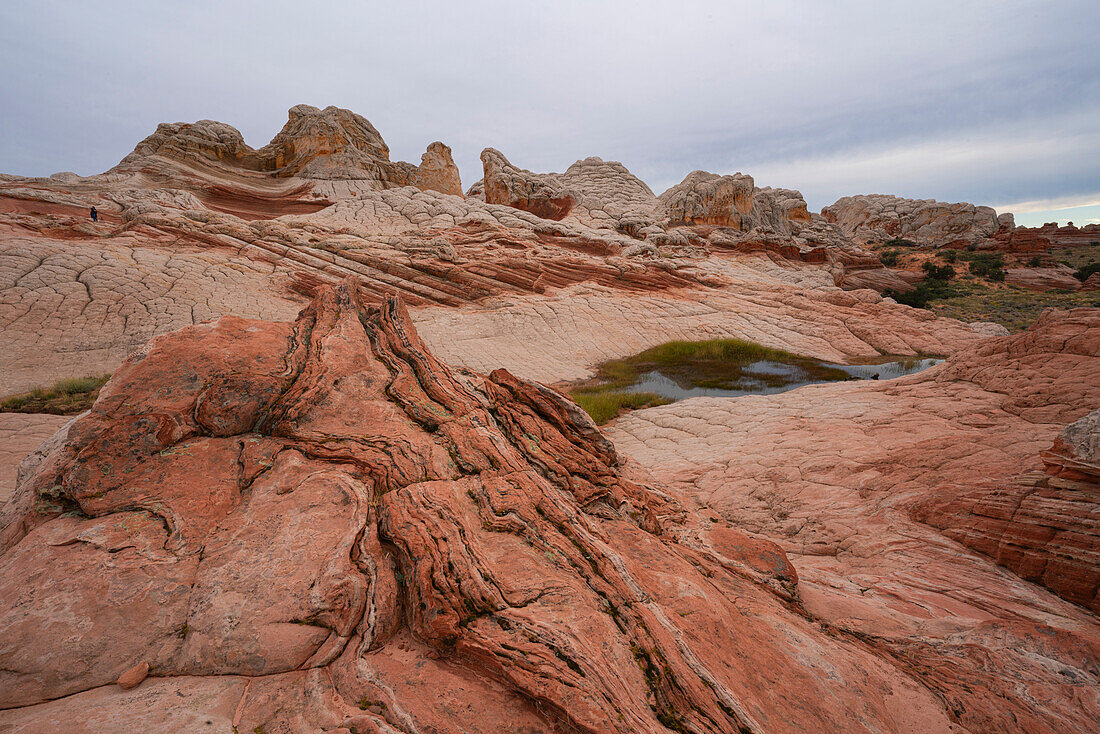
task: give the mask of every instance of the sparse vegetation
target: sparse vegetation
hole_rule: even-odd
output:
[[[882,264],[888,267],[895,267],[898,263],[899,252],[894,249],[888,249],[879,253],[879,257]]]
[[[1028,328],[1045,308],[1100,307],[1100,292],[1081,292],[1061,291],[1039,292],[1001,285],[979,280],[960,280],[952,283],[945,293],[927,306],[938,315],[969,321],[990,321],[1002,324],[1014,332]]]
[[[938,257],[949,263],[954,263],[958,260],[959,254],[958,249],[948,249],[940,250],[936,253]]]
[[[888,247],[905,247],[914,248],[918,247],[917,242],[902,238],[894,238],[882,243]]]
[[[1005,278],[1004,265],[1004,256],[1000,253],[987,253],[967,252],[961,257],[969,262],[969,270],[971,275],[996,282],[1003,282]]]
[[[652,393],[644,392],[639,393],[622,391],[611,388],[594,388],[589,390],[581,389],[574,392],[571,396],[576,403],[587,412],[598,425],[602,425],[616,417],[624,411],[667,404],[672,401]]]
[[[25,393],[10,396],[0,401],[0,412],[41,413],[60,415],[71,415],[80,413],[90,408],[98,396],[100,390],[111,376],[102,375],[77,378],[61,379],[49,387],[40,387]]]
[[[1094,242],[1086,246],[1072,246],[1049,249],[1049,253],[1055,260],[1075,269],[1081,268],[1092,263],[1100,262],[1100,242]]]

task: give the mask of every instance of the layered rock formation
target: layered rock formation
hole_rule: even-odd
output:
[[[805,222],[804,203],[796,191],[753,188],[751,208],[737,228],[715,224],[674,224],[663,212],[664,204],[620,163],[587,157],[560,174],[523,174],[576,202],[560,222],[509,205],[485,203],[483,196],[458,197],[458,178],[445,145],[433,143],[419,168],[389,162],[385,143],[366,119],[342,110],[298,106],[272,143],[257,151],[248,148],[234,129],[215,123],[164,126],[112,172],[87,178],[63,174],[43,179],[7,177],[0,183],[0,321],[8,344],[0,374],[0,393],[17,392],[56,378],[110,370],[152,336],[227,313],[253,318],[288,319],[319,284],[357,276],[365,300],[377,303],[388,293],[400,293],[411,306],[441,305],[454,307],[512,294],[553,299],[552,291],[586,281],[627,294],[660,294],[661,312],[674,313],[682,303],[738,299],[748,318],[763,318],[772,306],[799,300],[801,291],[825,289],[830,294],[809,302],[831,304],[840,297],[833,286],[905,289],[907,283],[814,214]],[[924,325],[928,315],[875,307],[876,298],[859,296],[860,309],[898,314],[902,330],[963,334],[946,341],[960,345],[971,332],[951,321]],[[833,306],[794,318],[809,323]],[[86,208],[95,205],[101,221],[90,223]],[[949,351],[939,336],[920,340]],[[763,297],[745,301],[745,289],[761,292]],[[653,335],[670,330],[657,324]]]
[[[389,149],[380,134],[368,120],[350,111],[330,106],[323,110],[307,105],[297,105],[289,110],[287,124],[267,145],[257,151],[248,146],[239,131],[225,124],[209,120],[192,123],[162,124],[112,171],[117,172],[165,173],[165,163],[189,166],[215,166],[220,172],[239,175],[250,172],[265,173],[275,178],[295,178],[311,180],[347,180],[360,182],[374,190],[413,185],[450,194],[461,194],[459,175],[448,147],[438,142],[430,144],[420,166],[389,160]]]
[[[775,545],[686,517],[673,498],[624,471],[613,447],[578,408],[554,392],[499,370],[488,376],[451,370],[428,353],[398,301],[368,310],[357,303],[356,288],[348,285],[322,292],[293,324],[227,318],[159,338],[121,367],[93,407],[33,456],[0,527],[0,657],[0,720],[8,731],[34,731],[66,719],[90,731],[107,719],[155,728],[183,716],[237,730],[484,731],[660,731],[953,730],[952,715],[919,681],[854,638],[830,635],[789,605],[797,593],[797,577]],[[428,689],[408,675],[423,670]],[[137,694],[112,693],[116,682]]]
[[[1087,224],[1079,228],[1070,222],[1061,227],[1056,223],[1046,223],[1040,227],[1030,228],[1018,228],[1036,238],[1049,243],[1046,247],[1070,247],[1092,245],[1100,243],[1100,224]]]
[[[1085,281],[1080,281],[1074,275],[1075,269],[1061,265],[1053,267],[1040,267],[1006,268],[1005,273],[1005,283],[1019,287],[1039,291],[1062,290],[1095,290],[1100,289],[1100,278],[1091,277]]]
[[[666,482],[691,512],[726,522],[779,543],[799,575],[800,597],[807,611],[828,624],[861,636],[869,648],[891,655],[946,701],[968,731],[1088,731],[1097,715],[1095,696],[1086,693],[1082,710],[1074,696],[1097,685],[1098,625],[1096,615],[1029,582],[1042,583],[1065,598],[1094,608],[1099,541],[1096,491],[1082,474],[1046,475],[1042,468],[1090,463],[1094,418],[1056,440],[1065,425],[1100,405],[1100,310],[1079,309],[1069,313],[1049,311],[1028,333],[986,340],[928,371],[897,380],[812,386],[779,395],[730,399],[698,398],[626,415],[608,432],[618,449]]]
[[[824,217],[859,244],[877,243],[897,238],[906,239],[923,246],[936,247],[967,247],[990,239],[1001,230],[1011,231],[1014,227],[1012,214],[998,215],[992,208],[965,203],[949,203],[928,199],[907,199],[889,195],[860,195],[844,197],[821,211]]]

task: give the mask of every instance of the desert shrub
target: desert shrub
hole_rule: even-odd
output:
[[[914,248],[919,246],[913,241],[902,238],[894,238],[886,241],[884,244],[889,247],[905,247]]]
[[[950,265],[938,265],[931,261],[926,261],[922,264],[922,268],[927,275],[928,279],[936,281],[945,281],[955,277],[956,273],[955,269]]]
[[[916,308],[925,308],[932,299],[932,295],[923,283],[915,288],[905,292],[901,292],[888,289],[883,292],[884,296],[892,298],[899,303]]]
[[[937,252],[937,257],[938,257],[950,263],[955,263],[958,259],[959,251],[955,249],[945,249]]]
[[[880,260],[884,266],[892,267],[897,265],[898,261],[899,251],[891,249],[883,251],[879,255]]]
[[[1074,273],[1074,277],[1083,282],[1094,273],[1100,272],[1100,263],[1093,262],[1080,268]]]
[[[1004,259],[1002,253],[970,253],[968,258],[970,273],[975,276],[998,282],[1003,281],[1005,277],[1004,268]]]
[[[1043,262],[1042,258],[1036,255],[1030,258],[1027,262],[1028,266],[1034,268],[1042,266]]]
[[[61,379],[49,387],[39,387],[25,393],[11,396],[0,400],[0,412],[41,413],[68,415],[79,413],[91,407],[98,395],[100,388],[109,380],[109,375]]]

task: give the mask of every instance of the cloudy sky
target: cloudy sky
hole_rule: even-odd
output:
[[[0,4],[0,171],[30,176],[68,170],[87,175],[111,168],[160,122],[214,119],[236,126],[255,148],[265,144],[285,122],[287,108],[299,103],[347,107],[369,118],[389,142],[393,158],[417,162],[427,144],[439,138],[452,147],[466,186],[480,177],[479,150],[489,145],[501,150],[517,165],[537,171],[560,170],[587,154],[621,161],[659,193],[693,169],[751,173],[759,184],[800,189],[814,210],[852,193],[883,193],[986,204],[1016,212],[1019,223],[1100,219],[1100,3],[1095,0],[980,0],[745,2],[416,2],[50,2]]]

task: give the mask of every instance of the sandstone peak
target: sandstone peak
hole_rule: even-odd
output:
[[[659,198],[664,208],[664,213],[673,223],[700,224],[711,224],[742,229],[744,216],[749,214],[752,207],[755,185],[752,177],[744,174],[722,175],[697,170],[688,174],[682,182],[661,194]]]
[[[461,196],[459,174],[447,146],[437,142],[428,147],[420,167],[409,163],[389,161],[390,151],[380,133],[366,118],[351,111],[333,106],[322,109],[308,105],[298,105],[288,110],[288,121],[268,144],[259,149],[249,147],[238,130],[223,123],[207,120],[190,123],[163,123],[112,171],[119,172],[150,172],[181,179],[173,164],[182,164],[208,178],[228,177],[231,181],[243,176],[253,186],[263,184],[254,174],[262,174],[269,178],[364,182],[369,188],[380,189],[410,185]]]

